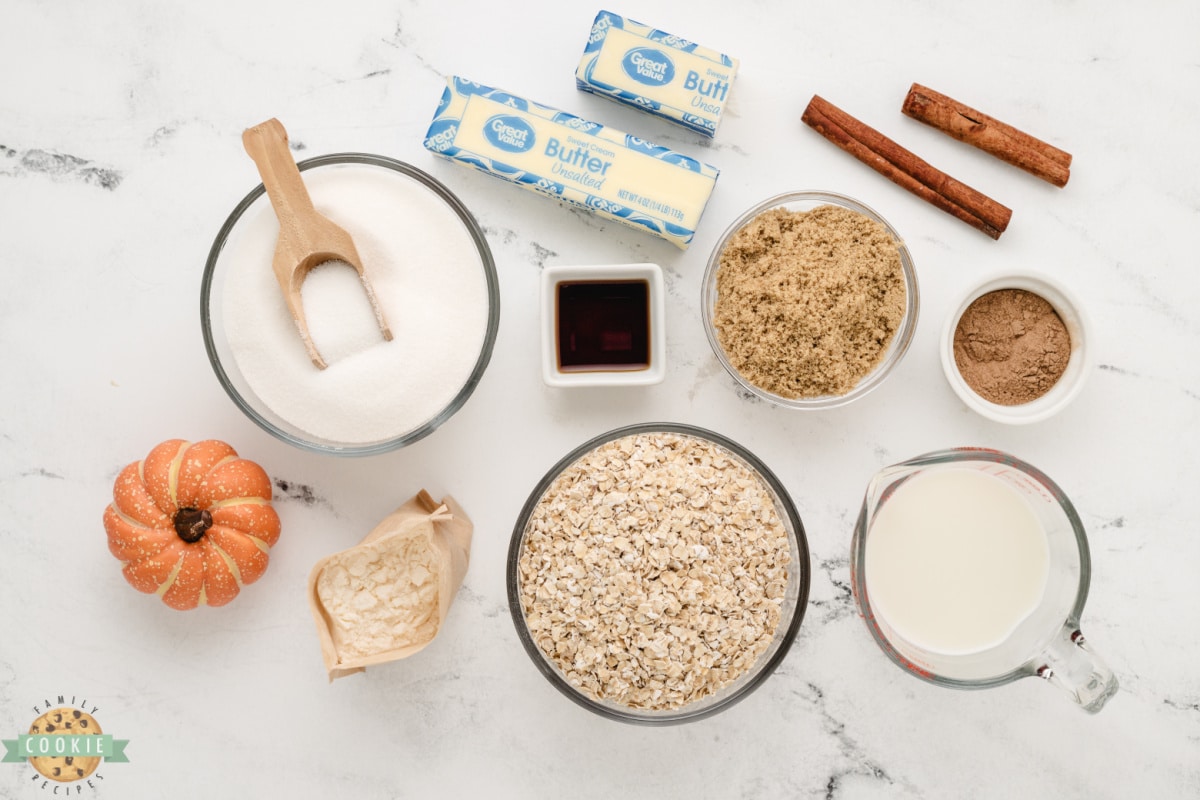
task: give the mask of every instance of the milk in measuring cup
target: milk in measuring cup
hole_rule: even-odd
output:
[[[978,653],[1003,642],[1041,602],[1049,574],[1049,550],[1044,530],[1024,497],[1006,481],[980,470],[945,466],[925,470],[900,483],[873,519],[866,544],[865,583],[874,612],[904,639],[928,652],[955,655]]]

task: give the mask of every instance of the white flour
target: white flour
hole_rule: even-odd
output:
[[[365,657],[426,643],[438,633],[438,564],[426,538],[394,536],[379,546],[358,547],[337,555],[324,567],[316,584],[319,597],[332,622],[331,635],[339,657],[344,660]]]
[[[228,268],[222,300],[226,336],[238,368],[256,396],[278,416],[313,436],[336,443],[365,444],[393,438],[421,426],[443,410],[466,383],[479,356],[486,332],[489,307],[485,272],[470,233],[458,216],[434,193],[406,175],[370,165],[342,164],[306,170],[303,178],[317,209],[351,233],[394,338],[384,342],[357,274],[345,264],[327,263],[309,272],[301,292],[312,339],[329,366],[321,371],[310,362],[271,267],[279,226],[264,195],[242,217],[220,256]]]

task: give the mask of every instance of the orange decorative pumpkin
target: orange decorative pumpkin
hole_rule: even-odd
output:
[[[138,591],[157,594],[171,608],[186,610],[201,605],[222,606],[237,596],[241,587],[257,580],[267,570],[269,549],[278,541],[281,521],[271,505],[271,481],[260,465],[240,457],[230,445],[213,439],[195,443],[171,439],[156,446],[143,461],[130,464],[119,474],[113,489],[114,502],[105,510],[104,521],[110,552],[123,563],[125,579]]]

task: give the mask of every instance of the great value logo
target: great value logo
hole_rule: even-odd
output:
[[[445,152],[451,149],[458,131],[459,121],[455,119],[435,120],[427,132],[423,145],[428,149],[435,152]]]
[[[484,126],[484,135],[488,142],[503,151],[513,153],[522,153],[527,152],[533,148],[536,137],[533,127],[525,120],[515,115],[495,115],[488,119]]]
[[[589,37],[588,46],[589,51],[597,49],[594,45],[604,40],[609,29],[615,27],[619,28],[623,27],[621,18],[601,10],[595,20]]]
[[[649,47],[639,47],[630,50],[626,53],[621,62],[623,69],[630,78],[644,85],[655,86],[664,86],[671,83],[675,76],[675,67],[673,61],[664,53],[657,49]]]

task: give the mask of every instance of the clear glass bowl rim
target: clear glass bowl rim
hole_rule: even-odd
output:
[[[305,450],[342,456],[358,456],[380,454],[412,444],[430,434],[457,412],[465,403],[479,383],[492,355],[499,326],[500,298],[497,271],[492,253],[481,228],[465,205],[441,182],[414,166],[385,156],[354,152],[344,152],[313,157],[296,163],[300,171],[336,164],[364,164],[389,169],[414,179],[431,190],[450,207],[463,222],[479,253],[487,284],[489,311],[484,339],[479,356],[465,384],[446,407],[431,419],[398,437],[365,444],[334,445],[311,441],[280,428],[260,413],[232,384],[218,355],[212,329],[210,310],[212,285],[219,256],[232,230],[246,211],[266,191],[261,182],[237,204],[220,229],[209,251],[201,283],[200,308],[202,333],[209,361],[223,389],[239,409],[258,426],[276,438]]]
[[[510,541],[506,570],[506,581],[509,610],[519,638],[526,652],[537,668],[555,688],[575,703],[603,717],[640,725],[663,726],[693,721],[714,715],[747,697],[772,674],[788,653],[797,635],[807,607],[811,580],[811,558],[804,528],[795,505],[783,484],[761,460],[743,446],[718,433],[697,426],[667,422],[651,422],[623,426],[594,437],[573,449],[554,464],[533,489],[518,516]],[[586,453],[608,442],[631,435],[656,432],[675,433],[708,440],[726,449],[752,468],[770,488],[788,520],[791,537],[799,555],[798,562],[802,565],[795,608],[792,617],[783,629],[777,649],[745,683],[729,694],[697,710],[689,710],[688,706],[668,712],[645,712],[634,708],[622,709],[600,705],[572,686],[545,658],[529,633],[521,606],[519,588],[519,564],[525,530],[533,510],[553,481],[568,467]]]
[[[870,207],[851,197],[830,191],[804,190],[783,193],[760,202],[739,216],[723,233],[709,258],[702,280],[702,313],[705,332],[712,350],[727,373],[744,389],[759,398],[786,408],[812,410],[836,408],[864,396],[879,386],[901,360],[912,342],[916,329],[920,310],[919,287],[914,263],[904,240],[890,223]],[[897,243],[905,282],[906,300],[905,314],[884,360],[845,395],[832,395],[813,398],[786,398],[769,392],[748,381],[729,361],[717,337],[712,318],[716,296],[716,277],[721,255],[731,237],[759,213],[792,203],[805,203],[838,205],[856,211],[881,224]]]

